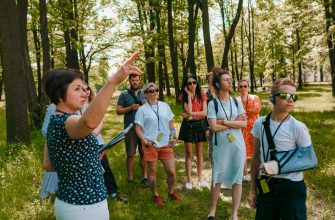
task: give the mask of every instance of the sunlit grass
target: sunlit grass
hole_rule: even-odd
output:
[[[108,202],[111,219],[206,219],[210,205],[210,192],[208,188],[201,190],[197,189],[185,190],[186,175],[184,165],[185,149],[182,141],[174,149],[175,155],[177,179],[176,188],[179,194],[183,196],[183,201],[174,202],[167,199],[167,186],[162,164],[158,161],[158,172],[157,176],[158,190],[162,198],[167,204],[163,207],[158,207],[153,204],[150,190],[141,184],[142,176],[140,171],[138,154],[135,158],[135,164],[134,183],[130,185],[127,181],[126,167],[125,163],[126,155],[124,142],[120,142],[108,151],[108,157],[121,194],[129,198],[129,204],[123,204],[109,197]],[[5,147],[5,117],[4,108],[0,106],[0,215],[0,219],[54,219],[53,201],[55,197],[50,197],[46,200],[40,200],[38,195],[43,176],[43,171],[41,167],[42,153],[44,139],[41,135],[39,130],[32,132],[32,145],[28,146],[21,145]],[[309,219],[335,219],[334,213],[335,193],[335,151],[334,147],[335,125],[335,111],[330,108],[334,103],[334,99],[330,97],[330,90],[317,89],[313,88],[301,92],[301,94],[322,94],[320,95],[302,95],[300,100],[295,104],[305,111],[297,111],[293,113],[294,117],[304,122],[309,129],[319,161],[319,165],[316,169],[304,172],[308,190],[307,206]],[[116,116],[115,107],[116,100],[113,100],[105,119],[103,134],[104,140],[108,141],[123,129],[123,116]],[[249,182],[243,182],[243,189],[241,205],[239,212],[240,219],[253,219],[256,212],[248,207],[248,199]],[[228,219],[231,212],[230,192],[224,189],[218,204],[217,219]],[[175,115],[174,122],[178,132],[182,118],[181,114],[182,110],[181,104],[174,104],[175,97],[165,97]],[[203,175],[209,187],[211,171],[207,156],[207,144],[204,144],[203,150],[205,162]],[[323,111],[320,106],[317,106],[320,111],[313,110],[310,106],[316,98],[320,98],[327,103],[326,108],[332,111]],[[192,179],[196,187],[196,169],[194,156],[192,171]],[[264,107],[268,102],[269,94],[263,93],[258,95],[262,98]]]

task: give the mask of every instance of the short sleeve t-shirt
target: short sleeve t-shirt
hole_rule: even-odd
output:
[[[169,127],[169,123],[173,118],[174,116],[168,104],[167,103],[158,101],[158,105],[151,105],[147,103],[141,106],[138,110],[135,117],[135,123],[141,126],[145,138],[156,143],[157,148],[166,146],[168,145],[170,132]],[[157,141],[156,139],[159,132],[160,131],[162,134],[162,141]],[[159,126],[158,126],[158,122],[157,111],[159,116]],[[158,131],[158,127],[159,127],[159,131]]]
[[[59,179],[59,187],[56,194],[57,198],[67,203],[75,205],[88,205],[100,202],[107,198],[107,193],[104,182],[98,151],[98,144],[96,138],[91,134],[81,139],[75,140],[71,139],[67,134],[65,127],[65,120],[72,115],[66,114],[54,115],[51,117],[47,133],[47,143],[50,157],[52,164],[57,171]]]
[[[134,104],[143,102],[141,101],[145,99],[146,99],[143,90],[140,90],[136,96],[134,96],[138,99],[136,101],[134,98],[129,92],[133,92],[129,90],[122,92],[118,100],[117,105],[124,107],[128,107]],[[131,110],[124,115],[124,128],[128,127],[129,124],[134,123],[136,111],[132,110]]]
[[[307,147],[312,144],[310,135],[307,128],[305,124],[297,120],[292,116],[290,115],[288,119],[284,121],[273,138],[276,150],[281,151],[288,151],[294,149],[297,145],[300,147]],[[262,116],[257,119],[251,132],[254,137],[260,140],[261,145],[264,144],[264,147],[260,145],[260,151],[261,163],[270,159],[270,155],[267,154],[268,150],[268,145],[266,135],[264,129],[263,123],[265,120],[266,116]],[[289,179],[293,181],[299,181],[303,179],[303,172],[294,172],[296,173],[281,174],[274,177],[280,178],[284,178]],[[281,122],[277,122],[270,119],[270,130],[272,135],[274,134]]]

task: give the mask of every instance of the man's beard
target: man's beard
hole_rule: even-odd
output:
[[[133,85],[131,85],[131,89],[134,91],[135,91],[139,90],[139,86],[137,85],[135,89]]]

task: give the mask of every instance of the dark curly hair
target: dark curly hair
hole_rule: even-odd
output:
[[[193,79],[198,82],[195,90],[195,97],[201,100],[202,102],[203,100],[201,94],[201,87],[195,76],[196,75],[190,74],[189,74],[187,78],[184,81],[181,88],[182,93],[183,103],[188,103],[188,96],[185,90],[185,87],[189,86],[187,84],[189,78]]]
[[[84,77],[80,70],[74,69],[65,68],[61,67],[62,68],[58,68],[52,69],[46,72],[43,78],[44,85],[45,87],[45,91],[49,98],[51,102],[57,105],[61,99],[66,102],[66,94],[69,84],[73,82],[75,79],[79,79],[84,80]]]

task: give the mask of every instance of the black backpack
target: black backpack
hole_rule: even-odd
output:
[[[217,116],[218,110],[218,103],[217,98],[215,98],[213,99],[214,105],[214,106],[216,114]],[[232,97],[234,101],[236,108],[238,108],[238,102],[236,98],[234,97]],[[215,145],[217,145],[217,134],[215,131],[214,136],[215,134]]]

